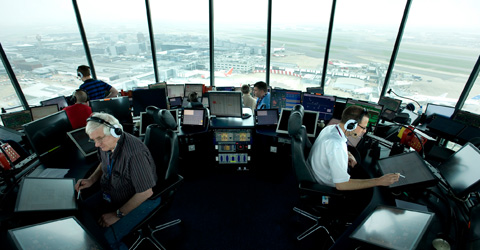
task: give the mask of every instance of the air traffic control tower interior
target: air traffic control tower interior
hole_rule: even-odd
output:
[[[158,1],[20,0],[0,8],[0,108],[0,239],[5,249],[49,249],[53,248],[110,249],[84,221],[84,202],[102,188],[95,185],[79,194],[74,187],[78,180],[88,178],[100,163],[101,147],[85,131],[86,118],[74,119],[68,108],[77,105],[89,110],[114,115],[122,126],[122,136],[128,133],[147,145],[154,159],[168,160],[168,165],[156,164],[158,178],[153,197],[161,197],[160,204],[118,241],[131,249],[480,249],[480,149],[480,32],[480,2],[473,0],[459,2],[407,0],[329,1],[269,1],[247,0],[239,2],[185,0],[165,2]],[[368,187],[360,191],[346,191],[321,183],[311,160],[316,144],[330,130],[346,135],[347,149],[356,166],[347,168],[352,179],[377,179],[386,174],[398,174],[398,182],[389,185]],[[356,133],[341,132],[343,111],[352,106],[360,106],[369,119],[364,129],[360,119],[354,119]],[[90,77],[107,85],[102,98],[78,101],[75,94]],[[334,152],[322,156],[322,162],[334,162]],[[90,76],[77,73],[80,65],[86,65]],[[160,114],[174,119],[166,125]],[[158,139],[153,131],[169,136]],[[353,196],[355,204],[346,206]],[[168,138],[169,143],[155,144]],[[253,97],[254,105],[247,104]]]

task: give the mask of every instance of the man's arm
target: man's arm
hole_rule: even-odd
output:
[[[119,92],[118,93],[118,89],[117,91],[116,88],[112,86],[110,90],[108,96],[107,94],[106,98],[117,97]]]
[[[99,180],[103,173],[101,166],[102,166],[101,163],[100,163],[92,175],[87,179],[79,179],[76,184],[75,186],[75,190],[78,192],[80,189],[81,186],[81,189],[90,187],[91,186],[96,182]]]
[[[140,193],[137,193],[130,198],[124,205],[119,208],[120,212],[124,215],[126,215],[130,212],[136,208],[146,200],[152,196],[153,192],[152,188]],[[114,212],[107,213],[102,215],[99,220],[99,224],[103,227],[108,227],[117,222],[117,221],[121,219],[117,217],[116,211],[112,211]]]
[[[378,178],[366,179],[351,179],[347,182],[339,183],[335,183],[336,189],[341,191],[348,190],[356,190],[369,188],[377,186],[388,186],[398,181],[399,179],[399,174],[387,174],[383,176]]]

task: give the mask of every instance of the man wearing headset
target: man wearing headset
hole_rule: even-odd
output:
[[[270,93],[268,92],[268,88],[267,83],[261,81],[254,83],[254,94],[257,98],[255,109],[270,109]]]
[[[87,122],[87,118],[91,116],[92,110],[90,106],[88,106],[88,96],[85,90],[81,89],[77,89],[73,95],[74,104],[66,107],[62,110],[65,110],[73,129],[77,129],[80,128],[85,127]]]
[[[316,140],[312,148],[307,162],[312,166],[316,180],[323,185],[334,187],[338,190],[357,190],[364,189],[376,186],[388,186],[398,181],[400,175],[395,173],[387,174],[378,178],[364,179],[351,179],[348,170],[348,166],[353,167],[357,164],[356,160],[351,153],[347,151],[347,136],[360,137],[365,133],[369,119],[369,114],[364,108],[355,105],[347,107],[343,112],[341,120],[339,124],[328,126],[323,129]]]
[[[90,178],[78,180],[75,186],[75,190],[80,193],[83,189],[90,187],[96,182],[100,183],[100,191],[92,195],[81,204],[84,225],[104,244],[108,244],[113,249],[126,249],[125,245],[121,240],[125,236],[156,207],[160,204],[160,198],[153,200],[149,199],[153,193],[152,189],[156,184],[157,178],[155,164],[149,150],[144,143],[137,138],[127,133],[122,132],[122,127],[116,118],[106,113],[94,113],[87,120],[86,132],[91,140],[95,141],[95,146],[99,148],[98,152],[100,163]]]
[[[94,100],[99,99],[115,97],[118,95],[118,91],[112,86],[100,80],[94,79],[91,76],[90,69],[87,65],[82,65],[77,68],[77,75],[84,83],[80,85],[79,89],[84,89],[88,95],[90,100]]]

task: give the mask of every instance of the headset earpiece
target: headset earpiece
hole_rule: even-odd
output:
[[[113,137],[118,138],[122,135],[123,132],[121,128],[117,125],[113,125],[106,121],[98,117],[89,117],[86,122],[91,121],[96,122],[104,125],[110,128],[109,132]]]
[[[83,78],[83,74],[79,71],[77,71],[77,75],[80,79]]]
[[[346,122],[344,128],[345,126],[346,131],[352,131],[356,129],[358,124],[357,120],[351,119]]]

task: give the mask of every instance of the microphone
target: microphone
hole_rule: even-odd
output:
[[[357,137],[359,135],[357,133],[353,133],[354,137]]]
[[[411,98],[401,96],[397,94],[391,89],[390,88],[387,92],[388,94],[392,93],[397,96],[401,98],[407,99],[412,101],[416,103],[419,107],[418,115],[420,115],[422,111],[422,105],[421,105],[415,100]]]

